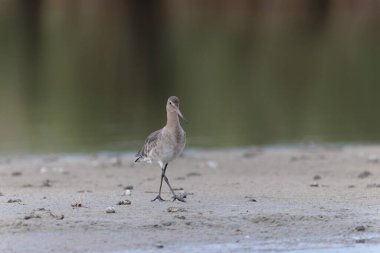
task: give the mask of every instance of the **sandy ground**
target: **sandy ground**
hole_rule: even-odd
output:
[[[133,164],[133,154],[57,155],[30,157],[2,157],[0,163],[0,252],[152,252],[249,252],[256,251],[344,247],[358,245],[380,245],[380,147],[372,146],[355,147],[298,147],[201,151],[188,151],[180,158],[170,164],[167,171],[170,182],[179,192],[187,193],[186,203],[168,201],[164,202],[151,202],[158,190],[160,174],[159,165]],[[134,186],[130,196],[122,196],[128,186]],[[163,198],[170,199],[168,188],[164,185]],[[131,205],[118,205],[119,200],[131,200]],[[114,207],[116,213],[106,213],[107,207]]]

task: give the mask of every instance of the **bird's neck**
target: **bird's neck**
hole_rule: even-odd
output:
[[[175,129],[180,125],[178,115],[176,112],[169,112],[168,110],[167,115],[167,122],[166,126],[170,129]]]

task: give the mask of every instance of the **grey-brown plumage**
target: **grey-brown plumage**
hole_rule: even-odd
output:
[[[163,128],[152,133],[148,136],[139,152],[136,154],[137,158],[135,162],[139,161],[154,162],[158,162],[162,170],[159,192],[156,198],[151,201],[154,201],[158,199],[162,201],[161,194],[162,182],[164,178],[173,195],[173,200],[184,201],[183,197],[176,195],[170,184],[168,179],[165,174],[168,163],[175,159],[175,158],[181,154],[185,146],[186,140],[186,135],[180,124],[178,116],[183,117],[183,116],[179,109],[179,99],[175,96],[170,96],[166,104],[167,118],[167,123]]]

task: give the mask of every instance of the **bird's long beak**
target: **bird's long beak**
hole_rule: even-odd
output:
[[[175,110],[178,115],[183,119],[185,120],[185,119],[178,107],[175,106]]]

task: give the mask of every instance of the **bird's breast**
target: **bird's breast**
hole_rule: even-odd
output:
[[[158,160],[161,160],[165,162],[168,162],[172,160],[180,154],[183,150],[185,146],[186,140],[185,133],[183,129],[179,129],[176,131],[163,131],[161,139],[154,152],[154,156],[158,158]]]

